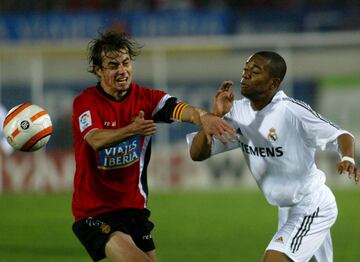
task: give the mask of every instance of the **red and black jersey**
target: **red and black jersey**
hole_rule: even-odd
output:
[[[129,125],[142,109],[145,114],[145,119],[153,119],[158,122],[172,122],[171,114],[177,103],[177,99],[161,91],[144,88],[133,82],[126,97],[122,101],[117,101],[103,91],[100,85],[87,88],[74,100],[72,122],[73,126],[74,150],[76,165],[72,206],[73,214],[76,221],[88,217],[126,208],[146,208],[147,202],[147,176],[146,172],[151,150],[151,136],[136,135],[105,149],[95,151],[84,139],[89,132],[94,129],[117,129]]]

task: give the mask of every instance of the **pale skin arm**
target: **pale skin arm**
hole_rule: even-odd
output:
[[[353,158],[354,158],[355,152],[355,148],[354,141],[353,137],[348,134],[341,134],[337,139],[340,151],[342,156],[347,156]],[[360,180],[360,172],[356,166],[357,165],[355,165],[349,161],[342,161],[337,164],[337,169],[340,174],[348,174],[349,178],[355,177],[354,178],[356,185]]]
[[[153,135],[156,131],[156,123],[152,120],[144,120],[144,112],[140,111],[138,116],[135,117],[134,121],[130,124],[122,128],[116,129],[97,129],[92,131],[87,135],[85,139],[94,150],[99,150],[110,146],[137,134],[144,136]]]
[[[224,81],[221,85],[214,97],[213,102],[213,114],[222,117],[229,112],[233,104],[234,98],[234,94],[231,89],[233,82],[231,81]],[[210,141],[203,128],[194,136],[190,150],[190,156],[193,161],[203,161],[211,156],[211,136]]]
[[[154,134],[156,131],[156,125],[154,121],[144,119],[144,112],[140,111],[138,115],[130,125],[117,129],[95,129],[88,134],[85,139],[95,151],[108,147],[137,134],[144,136],[148,136]],[[235,135],[235,130],[228,124],[220,118],[204,110],[188,105],[184,110],[181,117],[181,121],[195,124],[201,126],[205,130],[209,143],[211,140],[211,135],[215,136],[225,144],[227,140],[232,142],[232,135]]]
[[[236,133],[232,126],[227,123],[222,119],[216,115],[208,112],[202,109],[193,107],[189,105],[184,109],[181,119],[182,122],[187,122],[192,123],[198,125],[202,127],[202,131],[206,137],[207,143],[211,144],[212,135],[219,139],[222,143],[226,143],[228,141],[233,141],[233,137]]]

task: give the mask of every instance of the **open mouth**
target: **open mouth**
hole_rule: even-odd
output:
[[[246,88],[244,89],[249,88],[249,85],[245,84],[246,83],[242,83],[240,84],[241,88]]]
[[[117,77],[116,82],[120,83],[124,83],[127,82],[128,78],[129,77],[124,77],[122,78],[118,78]]]

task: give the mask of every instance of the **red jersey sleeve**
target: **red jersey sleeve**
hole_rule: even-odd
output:
[[[102,128],[102,123],[97,110],[96,105],[91,97],[87,96],[89,95],[82,94],[75,99],[73,103],[73,115],[74,127],[78,129],[80,134],[83,138],[92,130],[96,128]]]

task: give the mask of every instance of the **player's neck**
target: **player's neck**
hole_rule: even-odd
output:
[[[257,99],[257,98],[251,100],[251,106],[254,111],[259,111],[266,107],[271,102],[273,98],[276,93],[269,95],[265,97],[261,97]]]

